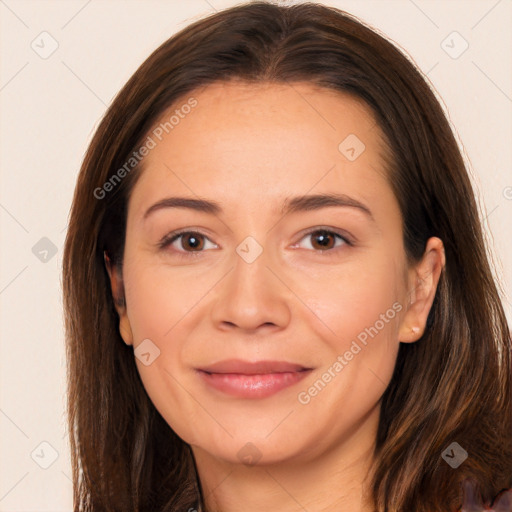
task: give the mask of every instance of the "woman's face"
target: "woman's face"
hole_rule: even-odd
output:
[[[126,308],[120,310],[120,329],[125,342],[135,346],[136,363],[149,397],[172,429],[196,451],[235,463],[255,463],[310,459],[341,446],[368,446],[375,439],[381,397],[392,375],[400,341],[415,341],[404,332],[412,274],[406,263],[399,207],[385,176],[381,154],[381,131],[367,108],[350,97],[306,84],[280,85],[248,85],[235,82],[212,85],[192,95],[198,101],[194,108],[180,108],[187,100],[175,105],[161,120],[167,122],[176,109],[182,114],[164,129],[155,127],[142,173],[129,200],[123,274]]]

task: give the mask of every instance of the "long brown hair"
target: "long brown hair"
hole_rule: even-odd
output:
[[[386,138],[389,154],[385,168],[402,212],[405,248],[411,263],[421,258],[428,237],[437,236],[445,243],[446,261],[424,335],[418,343],[401,344],[392,380],[383,397],[376,449],[372,493],[376,511],[449,511],[461,506],[461,481],[470,476],[478,481],[483,499],[489,502],[503,489],[512,487],[511,348],[510,333],[489,263],[473,191],[458,145],[440,105],[424,77],[396,46],[344,11],[312,3],[283,6],[265,2],[252,2],[221,11],[189,25],[156,49],[128,81],[108,109],[89,146],[76,185],[64,250],[63,281],[68,367],[68,412],[73,474],[75,511],[160,512],[197,508],[203,503],[191,448],[176,435],[153,406],[137,372],[132,348],[125,345],[118,331],[118,319],[104,262],[105,250],[116,267],[122,270],[127,202],[140,170],[125,166],[165,110],[210,83],[235,79],[247,82],[306,82],[353,95],[369,104]],[[470,455],[456,470],[444,461],[441,453],[455,441]]]

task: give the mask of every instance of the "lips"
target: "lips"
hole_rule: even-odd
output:
[[[298,364],[280,361],[264,361],[252,362],[232,359],[219,362],[197,369],[199,376],[208,387],[225,394],[241,398],[263,398],[268,397],[297,383],[310,373],[311,369]]]
[[[199,370],[209,373],[226,374],[239,374],[250,375],[276,373],[295,372],[303,371],[311,369],[297,364],[281,361],[262,361],[252,362],[235,359],[222,361],[200,368]]]

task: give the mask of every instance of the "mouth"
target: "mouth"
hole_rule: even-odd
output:
[[[210,387],[225,394],[241,398],[264,398],[272,395],[299,382],[313,370],[298,364],[281,361],[264,361],[252,362],[240,360],[224,360],[196,370],[203,381]]]

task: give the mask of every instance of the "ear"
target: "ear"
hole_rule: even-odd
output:
[[[127,312],[124,290],[124,286],[121,273],[117,265],[112,263],[106,251],[104,251],[104,257],[105,265],[109,276],[112,294],[115,306],[119,316],[119,330],[122,338],[127,345],[133,345],[133,335]]]
[[[409,271],[408,281],[409,299],[409,303],[407,309],[400,326],[398,338],[400,342],[409,343],[419,340],[425,331],[428,315],[432,306],[440,277],[445,264],[445,255],[443,243],[438,237],[431,237],[427,242],[424,254],[421,260],[413,267]]]

